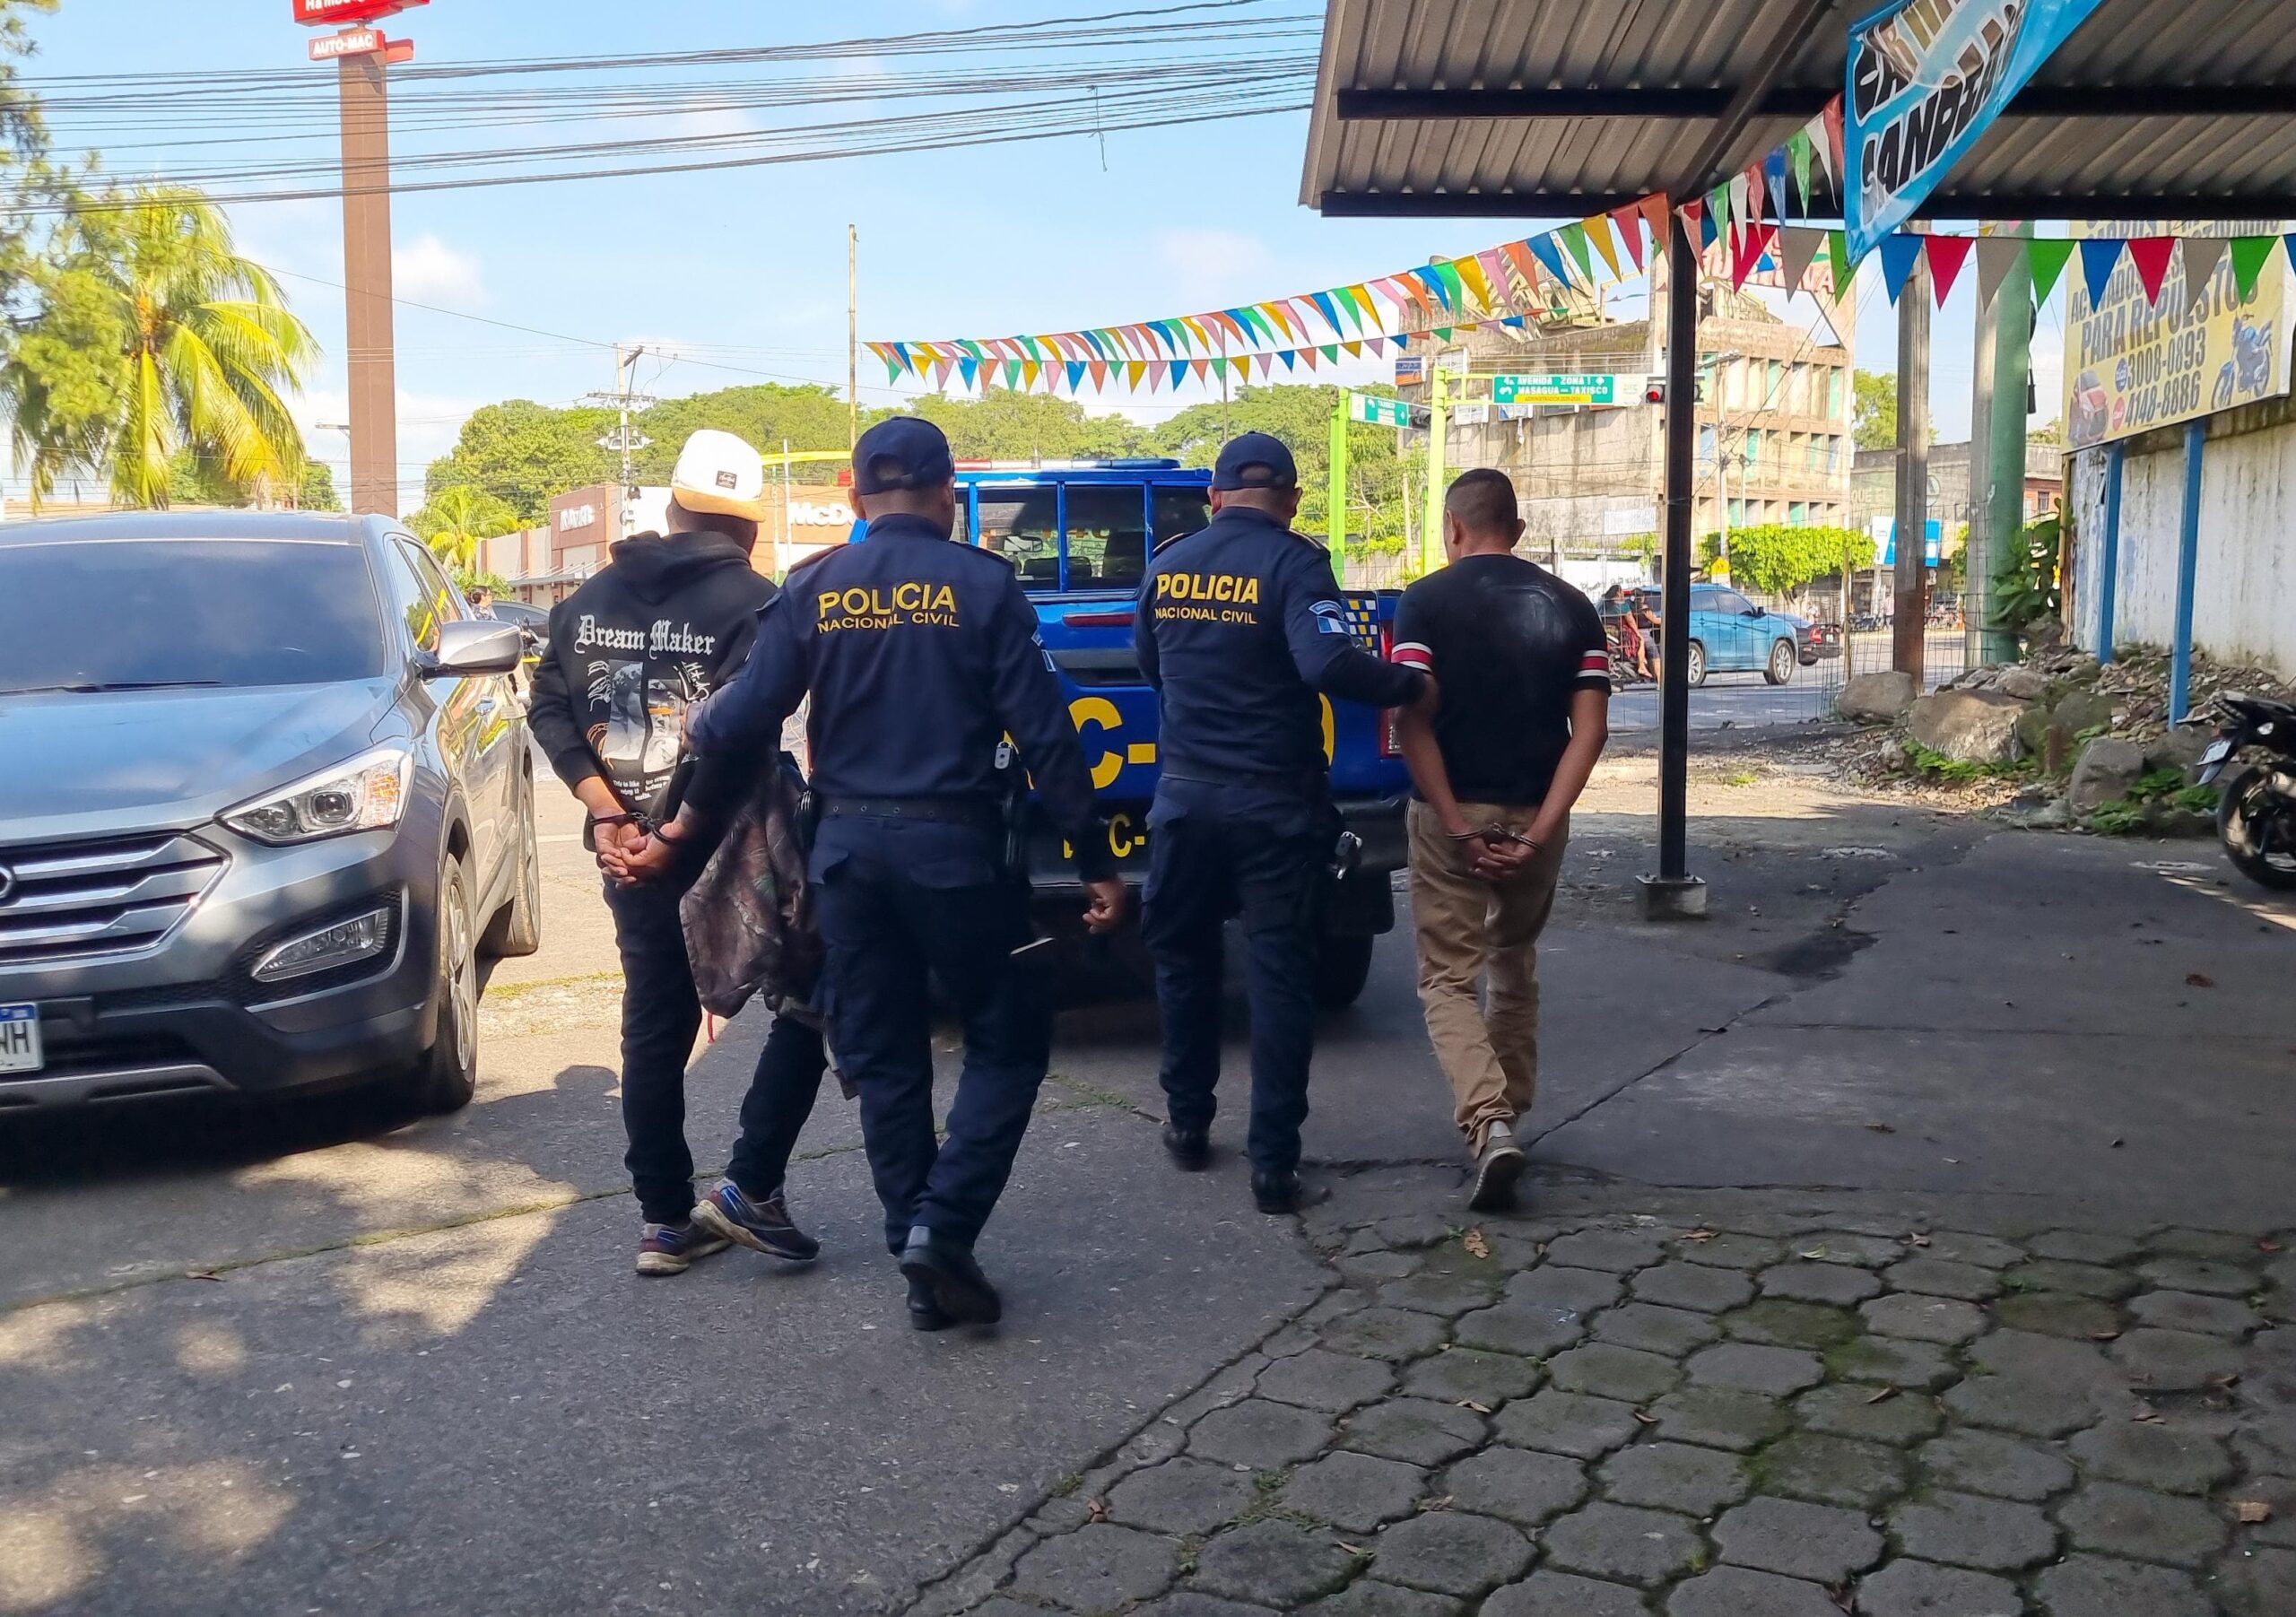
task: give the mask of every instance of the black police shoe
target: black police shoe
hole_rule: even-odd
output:
[[[1294,1213],[1328,1198],[1328,1190],[1305,1187],[1296,1170],[1272,1172],[1256,1169],[1252,1174],[1251,1184],[1256,1204],[1264,1214],[1277,1215]]]
[[[1001,1299],[969,1248],[938,1239],[925,1226],[914,1227],[900,1258],[901,1272],[913,1283],[921,1282],[928,1287],[935,1302],[952,1323],[992,1325],[1001,1319]]]
[[[946,1329],[955,1323],[939,1303],[930,1284],[925,1281],[913,1279],[908,1282],[907,1308],[912,1328],[920,1332],[935,1332]]]
[[[1164,1126],[1161,1137],[1164,1147],[1177,1166],[1187,1171],[1198,1171],[1206,1165],[1209,1156],[1208,1129],[1201,1127],[1188,1127],[1169,1121]]]

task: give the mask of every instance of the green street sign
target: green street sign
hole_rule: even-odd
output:
[[[1501,374],[1492,377],[1493,404],[1612,405],[1629,396],[1631,379],[1606,374]]]
[[[1349,418],[1361,422],[1404,427],[1411,425],[1411,407],[1405,401],[1350,392],[1346,396]]]

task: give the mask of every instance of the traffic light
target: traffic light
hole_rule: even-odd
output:
[[[1658,377],[1647,378],[1643,394],[1643,403],[1651,405],[1659,405],[1665,404],[1665,378]]]

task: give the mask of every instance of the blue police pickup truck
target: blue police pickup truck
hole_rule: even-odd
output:
[[[1208,524],[1210,473],[1160,458],[1093,462],[960,463],[958,537],[996,552],[1013,561],[1038,610],[1044,643],[1059,674],[1107,822],[1112,851],[1131,880],[1145,875],[1150,837],[1146,819],[1158,773],[1158,706],[1134,650],[1134,603],[1152,548]],[[1365,985],[1375,936],[1395,925],[1390,875],[1405,864],[1404,817],[1409,786],[1388,716],[1353,704],[1324,701],[1324,732],[1335,805],[1362,847],[1353,870],[1334,883],[1318,963],[1318,997],[1328,1006],[1352,1004]],[[1076,885],[1068,849],[1048,826],[1032,827],[1027,864],[1048,920],[1071,919]],[[1344,596],[1352,626],[1368,648],[1385,653],[1397,596],[1395,592],[1352,592]]]

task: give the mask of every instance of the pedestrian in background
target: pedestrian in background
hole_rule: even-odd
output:
[[[1449,485],[1443,511],[1447,566],[1406,588],[1396,615],[1394,660],[1433,674],[1441,692],[1435,712],[1405,711],[1399,734],[1416,793],[1409,815],[1411,886],[1422,999],[1431,1043],[1454,1091],[1457,1121],[1476,1165],[1469,1207],[1486,1211],[1510,1205],[1526,1161],[1514,1130],[1531,1109],[1538,1083],[1536,943],[1552,908],[1571,812],[1607,740],[1608,658],[1600,613],[1579,590],[1511,551],[1524,529],[1511,482],[1497,470],[1473,470]]]
[[[942,430],[918,417],[893,417],[865,431],[853,449],[851,501],[866,535],[800,565],[761,617],[757,643],[741,678],[690,716],[688,735],[705,762],[774,757],[785,721],[808,692],[813,788],[821,816],[810,862],[824,942],[832,1038],[844,1074],[857,1087],[867,1155],[917,1329],[997,1320],[1002,1301],[975,1257],[974,1246],[1007,1180],[1048,1064],[1052,1017],[1036,969],[1014,955],[1032,941],[1026,872],[1009,860],[1002,742],[1009,735],[1054,828],[1071,843],[1089,898],[1087,926],[1104,933],[1119,921],[1126,896],[1092,803],[1092,784],[1031,604],[1010,562],[952,537],[957,507],[952,458]],[[928,974],[949,994],[962,1019],[966,1055],[943,1143],[935,1131]]]
[[[1229,442],[1216,457],[1209,526],[1166,543],[1152,559],[1136,604],[1135,643],[1144,674],[1160,693],[1160,776],[1149,818],[1151,865],[1144,892],[1143,937],[1153,958],[1164,1048],[1160,1076],[1169,1106],[1163,1143],[1180,1168],[1196,1170],[1207,1161],[1220,1062],[1223,923],[1240,912],[1248,954],[1253,1091],[1248,1147],[1255,1203],[1271,1215],[1300,1204],[1300,1126],[1307,1114],[1320,902],[1342,827],[1330,798],[1319,696],[1386,708],[1431,699],[1431,681],[1365,651],[1351,633],[1327,551],[1290,530],[1301,500],[1293,456],[1278,439],[1254,431]]]
[[[672,475],[665,533],[645,533],[613,544],[610,561],[552,610],[546,649],[535,675],[529,723],[553,769],[587,810],[584,845],[600,854],[624,979],[622,1010],[622,1108],[628,1142],[625,1158],[644,1221],[635,1266],[641,1275],[674,1275],[734,1241],[795,1263],[817,1256],[819,1246],[789,1219],[783,1180],[789,1156],[812,1108],[827,1063],[819,1031],[790,1017],[773,1020],[746,1097],[729,1169],[696,1204],[693,1161],[684,1133],[684,1075],[702,1016],[678,903],[707,863],[716,836],[746,793],[754,760],[697,762],[689,769],[678,842],[663,842],[643,884],[617,879],[622,856],[641,851],[685,759],[678,729],[685,709],[729,680],[746,660],[760,612],[776,591],[752,566],[764,473],[758,451],[733,434],[705,429],[688,439]]]

